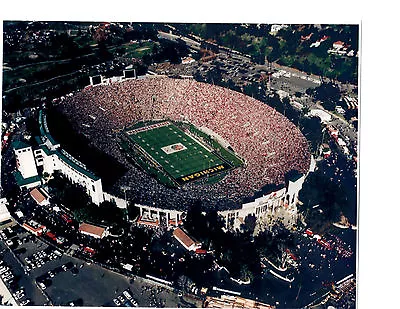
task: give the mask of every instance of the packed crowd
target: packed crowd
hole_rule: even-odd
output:
[[[63,112],[67,115],[78,130],[89,137],[97,147],[118,159],[121,163],[131,165],[121,151],[115,137],[118,131],[140,121],[156,119],[169,119],[177,121],[188,121],[198,127],[206,127],[226,140],[238,155],[247,162],[244,166],[231,171],[224,179],[212,186],[202,182],[190,183],[179,189],[167,188],[138,168],[131,166],[128,172],[113,188],[118,191],[119,186],[128,183],[131,189],[127,191],[136,202],[162,207],[185,208],[199,199],[206,205],[216,205],[220,210],[239,206],[245,197],[252,196],[267,184],[282,184],[285,180],[285,174],[293,169],[305,174],[309,167],[311,157],[306,140],[296,126],[283,116],[267,105],[243,94],[224,88],[191,80],[173,79],[165,77],[155,77],[138,80],[128,80],[105,86],[88,87],[84,90],[64,99],[61,105]]]

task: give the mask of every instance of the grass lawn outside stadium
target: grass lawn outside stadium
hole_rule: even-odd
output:
[[[215,175],[229,170],[239,165],[232,164],[224,157],[224,153],[220,152],[219,154],[211,147],[201,142],[191,134],[190,135],[174,124],[168,121],[157,122],[137,124],[124,130],[123,133],[128,141],[136,147],[143,156],[147,158],[148,163],[156,166],[166,172],[172,180],[180,185],[207,176]]]

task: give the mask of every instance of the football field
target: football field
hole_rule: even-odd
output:
[[[187,134],[171,122],[163,122],[125,130],[125,134],[133,142],[149,157],[176,181],[180,184],[203,177],[207,175],[212,175],[232,168],[232,165],[212,152],[212,149],[202,144],[195,138]]]

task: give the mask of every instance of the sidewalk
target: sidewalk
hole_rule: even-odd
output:
[[[0,305],[9,305],[18,306],[17,302],[15,300],[10,292],[2,280],[0,280],[0,295],[3,297]]]

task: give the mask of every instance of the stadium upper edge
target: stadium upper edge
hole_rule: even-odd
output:
[[[116,191],[129,180],[135,179],[132,183],[128,183],[130,192],[140,204],[169,209],[185,209],[189,204],[185,205],[185,200],[190,202],[200,199],[222,211],[242,207],[250,201],[262,203],[262,196],[270,196],[271,192],[262,192],[266,185],[276,185],[275,193],[286,187],[284,200],[288,205],[297,203],[298,194],[307,174],[315,168],[315,162],[310,153],[307,141],[298,128],[285,117],[266,104],[240,93],[221,87],[195,81],[191,79],[174,79],[163,76],[147,76],[139,78],[116,77],[108,79],[102,78],[99,85],[87,87],[81,91],[61,98],[57,102],[63,112],[75,125],[77,130],[89,137],[98,148],[130,167],[125,179],[115,185]],[[211,134],[245,160],[245,165],[230,172],[218,183],[211,185],[202,182],[190,183],[179,189],[166,188],[146,173],[128,162],[125,155],[121,151],[114,137],[116,133],[137,122],[154,119],[166,119],[179,122],[187,121],[203,131]],[[40,147],[35,153],[36,164],[38,155],[46,173],[50,174],[58,169],[72,181],[83,185],[94,203],[98,204],[103,201],[112,199],[121,207],[126,207],[126,202],[121,198],[122,192],[110,194],[102,191],[101,179],[88,170],[86,166],[67,154],[52,137],[47,127],[45,113],[40,114],[41,136],[38,140]],[[299,176],[295,179],[288,180],[286,176],[295,170]],[[150,194],[144,196],[144,191]]]

